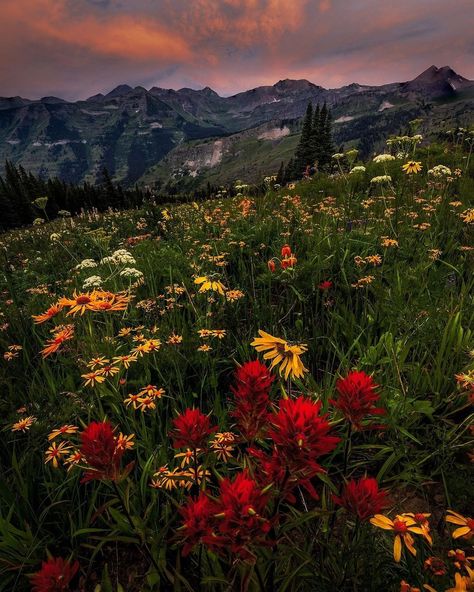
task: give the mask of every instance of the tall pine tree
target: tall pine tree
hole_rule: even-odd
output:
[[[312,165],[312,144],[313,122],[313,109],[312,104],[310,101],[307,107],[305,116],[303,122],[300,140],[295,153],[295,161],[294,165],[297,178],[301,176],[308,165]]]

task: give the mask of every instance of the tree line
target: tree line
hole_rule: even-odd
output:
[[[117,210],[139,208],[144,202],[161,204],[211,198],[218,194],[219,188],[208,183],[206,187],[188,194],[173,192],[158,195],[150,189],[136,186],[131,189],[125,189],[119,184],[113,183],[107,169],[103,169],[101,183],[95,185],[88,183],[77,185],[65,182],[58,178],[45,179],[7,161],[4,174],[0,178],[0,231],[5,231],[13,228],[30,225],[37,219],[51,220],[59,216],[77,215],[82,211],[96,210],[102,213],[110,208]]]

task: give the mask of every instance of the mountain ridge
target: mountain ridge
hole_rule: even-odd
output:
[[[0,97],[0,163],[9,160],[43,176],[57,176],[71,182],[100,182],[102,169],[107,167],[113,179],[126,185],[152,179],[149,173],[174,152],[186,156],[186,147],[196,154],[196,142],[204,144],[209,138],[224,138],[255,129],[254,142],[267,142],[273,153],[271,160],[272,167],[283,143],[288,148],[288,136],[298,133],[298,119],[302,117],[309,101],[330,106],[334,116],[336,142],[359,143],[365,151],[372,150],[382,133],[395,133],[409,116],[418,117],[429,111],[444,113],[448,119],[458,111],[452,106],[462,102],[466,116],[474,112],[474,82],[463,77],[448,66],[431,66],[410,81],[373,86],[354,83],[334,89],[327,89],[305,79],[282,79],[271,85],[260,86],[229,96],[221,96],[208,86],[201,89],[182,88],[177,90],[121,84],[105,94],[99,93],[80,101],[70,101],[50,96],[35,100],[18,97]],[[183,161],[210,162],[209,168],[216,167],[216,158],[188,158]],[[190,171],[197,183],[207,165]],[[283,126],[292,121],[287,136],[281,136],[278,126]],[[267,124],[271,127],[261,132],[257,129]],[[235,141],[223,141],[223,145],[235,145]],[[250,141],[246,132],[245,141]]]

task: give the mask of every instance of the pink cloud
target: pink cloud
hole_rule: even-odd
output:
[[[450,65],[468,77],[474,77],[472,54],[474,50],[468,19],[463,16],[470,8],[472,0],[460,0],[456,12],[442,0],[400,0],[396,5],[376,0],[363,0],[349,3],[342,0],[190,0],[136,0],[125,2],[96,3],[88,0],[2,0],[2,35],[0,39],[0,95],[21,94],[32,97],[55,93],[73,99],[106,90],[120,83],[168,86],[211,86],[221,93],[229,94],[263,84],[272,84],[281,78],[306,78],[330,88],[355,81],[370,84],[409,79],[431,64]]]

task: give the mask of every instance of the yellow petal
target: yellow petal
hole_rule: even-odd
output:
[[[393,528],[393,524],[392,520],[385,516],[383,515],[377,514],[372,518],[371,517],[370,522],[374,525],[383,529],[392,530]]]
[[[407,548],[412,555],[416,556],[417,552],[414,546],[414,540],[412,536],[407,533],[404,537],[404,541]]]
[[[446,516],[446,522],[447,522],[459,525],[466,525],[466,518],[465,518],[459,514],[450,510],[448,511],[453,515],[450,515]]]
[[[461,537],[469,533],[471,530],[468,526],[464,526],[457,529],[452,533],[452,537],[456,539],[457,538]]]
[[[402,548],[401,539],[399,535],[396,535],[394,541],[394,545],[393,549],[394,559],[397,563],[400,562],[401,558],[401,554]]]

